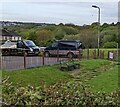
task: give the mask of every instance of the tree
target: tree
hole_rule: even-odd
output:
[[[53,38],[53,33],[49,30],[40,30],[42,31],[38,31],[36,34],[37,36],[36,40],[37,38],[37,43],[41,46],[46,46],[50,40],[51,41],[54,37]]]
[[[85,29],[81,31],[79,35],[79,38],[86,48],[96,48],[97,46],[97,31],[94,30],[94,31],[91,29]]]
[[[64,24],[63,23],[59,23],[59,26],[64,26]]]
[[[117,47],[117,43],[115,42],[108,42],[104,43],[103,47],[106,48],[116,48]]]
[[[57,29],[57,31],[55,33],[55,39],[60,40],[64,38],[65,34],[65,32],[61,29]]]
[[[98,26],[98,22],[95,22],[91,24],[92,29],[93,28]]]
[[[105,23],[100,27],[107,28],[105,27],[109,27],[109,24]]]
[[[35,44],[39,45],[37,39],[36,40],[37,36],[35,31],[30,31],[28,37],[28,39],[33,41]]]
[[[75,35],[79,33],[80,32],[76,29],[72,27],[63,27],[64,32],[68,35]]]

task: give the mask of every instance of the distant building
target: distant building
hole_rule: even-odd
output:
[[[2,29],[0,35],[0,43],[3,43],[8,40],[13,41],[21,40],[21,36],[16,33],[17,32],[6,30],[8,29]]]

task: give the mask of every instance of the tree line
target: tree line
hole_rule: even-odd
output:
[[[17,32],[18,34],[22,36],[22,39],[29,39],[35,42],[37,45],[42,46],[47,46],[51,44],[54,40],[80,40],[83,44],[85,48],[97,48],[98,30],[98,24],[99,23],[95,22],[90,25],[86,25],[80,26],[72,24],[66,24],[60,23],[59,25],[51,24],[42,26],[34,25],[36,24],[32,24],[26,25],[28,24],[22,25],[8,26],[6,27],[10,30],[13,30]],[[114,23],[109,24],[105,23],[100,26],[100,47],[103,48],[116,48],[117,42],[120,45],[119,41],[120,43],[119,30],[120,24],[118,21],[115,25]]]

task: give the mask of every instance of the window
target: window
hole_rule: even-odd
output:
[[[57,41],[56,43],[55,41],[52,45],[52,47],[57,47],[58,45]]]
[[[5,40],[7,40],[7,36],[5,36]]]
[[[10,35],[9,40],[12,40],[12,36],[11,37]]]
[[[2,40],[5,40],[4,36],[2,36]]]
[[[59,44],[59,49],[68,50],[75,50],[76,48],[76,47],[75,43],[67,43],[69,42],[63,43],[64,42],[60,43]]]
[[[23,48],[24,46],[23,42],[19,41],[18,42],[17,44],[18,48]]]
[[[35,47],[36,46],[32,41],[28,40],[29,41],[24,41],[24,44],[29,47]]]

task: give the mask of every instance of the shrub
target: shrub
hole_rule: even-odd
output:
[[[104,43],[103,47],[106,48],[116,48],[117,47],[117,43],[115,42],[108,42]]]
[[[57,29],[57,30],[55,34],[55,39],[60,40],[64,38],[65,34],[65,32],[61,29]]]
[[[42,87],[31,87],[33,86],[21,87],[20,85],[16,86],[16,87],[9,83],[5,80],[2,83],[2,104],[5,105],[13,106],[18,105],[77,105],[81,106],[82,105],[86,106],[91,107],[95,106],[96,107],[99,105],[104,105],[108,106],[111,105],[118,106],[120,103],[119,97],[118,94],[120,93],[120,89],[110,94],[102,93],[94,93],[90,91],[89,92],[88,86],[84,86],[83,83],[76,81],[60,83],[57,83],[54,85],[47,87],[45,85]]]
[[[79,33],[80,32],[76,29],[72,27],[63,27],[64,32],[66,32],[66,35],[75,35]]]
[[[38,31],[36,34],[37,37],[36,38],[37,41],[40,46],[47,46],[45,45],[49,43],[46,42],[50,42],[48,41],[53,40],[54,37],[52,32],[49,30],[40,30],[42,31]]]

